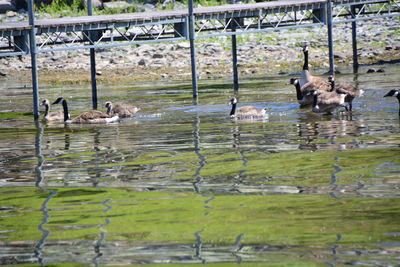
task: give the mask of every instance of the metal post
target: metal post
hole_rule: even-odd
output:
[[[238,77],[238,73],[237,64],[238,66],[237,59],[237,48],[236,35],[232,35],[231,39],[232,43],[232,55],[233,73],[234,90],[236,93],[239,89]],[[232,21],[231,19],[231,28],[232,32],[235,32],[236,30],[236,26],[234,23],[237,21],[233,19]],[[235,4],[235,0],[230,0],[231,4]]]
[[[190,44],[191,62],[192,82],[193,97],[197,99],[198,93],[197,76],[196,65],[196,61],[195,40],[194,20],[193,9],[193,0],[189,0],[188,3],[188,12],[189,18],[188,16],[189,22],[189,38]]]
[[[37,60],[36,39],[35,35],[36,33],[34,15],[34,8],[33,0],[29,0],[28,2],[28,6],[29,24],[31,28],[30,31],[29,36],[30,52],[31,56],[32,78],[33,101],[33,106],[34,110],[33,112],[34,118],[36,121],[39,117],[39,98],[38,81],[37,64]]]
[[[352,21],[352,38],[353,56],[353,69],[354,73],[358,73],[358,68],[359,64],[358,61],[357,42],[357,28],[356,21]],[[356,15],[356,8],[355,6],[351,6],[351,10],[352,18],[355,19]]]
[[[96,67],[95,50],[94,48],[90,48],[90,55],[91,75],[92,95],[92,107],[93,109],[97,109],[97,91],[96,72]],[[92,17],[93,13],[92,0],[88,0],[87,2],[88,8],[88,15]],[[91,45],[93,45],[93,40],[92,42],[93,37],[92,33],[89,31],[89,40]]]
[[[328,35],[329,55],[329,59],[330,67],[329,72],[331,75],[334,74],[334,60],[333,41],[333,37],[332,30],[333,26],[332,19],[332,4],[331,0],[327,0],[326,11],[327,23]]]

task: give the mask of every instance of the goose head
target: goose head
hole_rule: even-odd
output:
[[[391,96],[396,97],[400,99],[400,89],[394,89],[390,90],[386,95],[385,93],[384,97],[389,97]]]
[[[229,105],[232,105],[237,104],[237,99],[234,97],[232,97],[229,102]]]
[[[112,107],[112,102],[110,101],[105,102],[105,105],[104,105],[107,110],[107,112],[106,110],[107,114],[111,113]]]
[[[289,84],[296,85],[299,83],[299,79],[297,78],[291,78],[289,82]]]
[[[304,45],[302,49],[304,53],[305,52],[308,52],[308,45]]]
[[[50,106],[50,101],[48,99],[44,99],[40,104],[42,106]]]

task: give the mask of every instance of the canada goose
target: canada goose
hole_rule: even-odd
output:
[[[248,117],[264,117],[266,113],[266,108],[262,109],[259,109],[253,106],[244,106],[237,109],[236,110],[237,103],[237,99],[234,97],[233,96],[230,100],[229,104],[233,106],[232,107],[230,114],[230,117],[243,117],[241,118]]]
[[[355,97],[359,97],[363,94],[363,90],[359,89],[354,85],[350,83],[335,83],[333,74],[328,77],[328,82],[332,83],[331,84],[331,88],[330,91],[337,91],[335,92],[346,94],[345,101],[346,102],[348,103],[349,107],[349,111],[352,111],[352,101],[353,101]]]
[[[305,84],[309,82],[313,82],[318,88],[328,91],[330,88],[330,83],[327,82],[324,78],[311,75],[309,71],[308,60],[308,47],[307,45],[303,47],[304,58],[304,62],[303,69],[301,74],[300,83],[300,87],[304,86]]]
[[[399,102],[399,117],[400,115],[400,89],[394,89],[390,90],[386,95],[385,93],[384,97],[388,97],[392,96],[397,98]]]
[[[109,101],[105,103],[105,106],[107,109],[106,113],[110,115],[112,115],[117,114],[120,118],[124,118],[131,117],[137,112],[141,109],[134,106],[132,106],[123,104],[119,104],[113,105],[112,102]]]
[[[63,112],[59,111],[60,112],[50,112],[50,102],[48,99],[44,99],[40,104],[40,105],[45,106],[45,113],[42,120],[46,122],[62,122],[64,118],[64,116]],[[69,117],[69,114],[68,115]]]
[[[313,95],[309,92],[316,91],[328,91],[326,86],[321,87],[316,84],[312,82],[308,82],[302,86],[301,87],[300,82],[298,78],[291,78],[289,83],[294,85],[296,89],[296,94],[298,102],[301,105],[308,105],[313,103]]]
[[[336,91],[330,92],[313,91],[309,93],[313,95],[313,100],[312,111],[318,113],[325,113],[332,114],[333,111],[339,107],[344,107],[348,112],[348,108],[345,104],[345,100],[346,94],[337,92]]]
[[[64,122],[66,123],[87,124],[95,124],[106,123],[115,122],[119,120],[119,119],[118,115],[114,116],[109,115],[106,113],[101,111],[95,110],[88,111],[83,113],[75,118],[71,119],[70,118],[68,111],[67,101],[63,98],[61,97],[51,104],[57,104],[62,103],[63,107],[64,115]]]

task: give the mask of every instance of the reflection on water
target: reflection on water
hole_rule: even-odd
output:
[[[396,102],[383,100],[382,95],[399,81],[398,66],[387,66],[386,76],[378,78],[375,74],[344,75],[336,79],[356,82],[365,92],[364,96],[354,101],[352,114],[319,115],[297,106],[293,88],[284,85],[289,77],[269,77],[268,81],[255,80],[246,82],[240,90],[240,103],[269,108],[269,120],[230,120],[227,102],[231,93],[230,84],[206,85],[208,94],[201,93],[197,103],[192,101],[190,87],[177,85],[166,88],[103,87],[98,93],[108,100],[117,95],[125,101],[124,92],[142,107],[135,118],[108,125],[73,125],[33,123],[31,117],[22,115],[31,101],[26,87],[1,87],[0,91],[11,90],[2,96],[0,134],[0,264],[12,265],[34,263],[41,265],[76,262],[96,266],[115,264],[121,265],[171,263],[238,263],[249,266],[253,263],[293,263],[300,262],[333,266],[346,264],[363,265],[395,265],[399,256],[399,220],[400,128]],[[91,104],[87,92],[74,88],[47,88],[42,97],[57,95],[63,91],[71,95],[71,110],[78,112]]]

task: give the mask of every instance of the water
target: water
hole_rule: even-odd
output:
[[[238,104],[251,104],[261,108],[268,107],[269,118],[262,120],[230,120],[228,102],[232,94],[230,81],[201,81],[199,101],[195,104],[191,96],[190,82],[100,85],[98,94],[101,98],[100,104],[108,100],[119,102],[127,101],[140,107],[141,111],[136,118],[109,125],[72,125],[35,123],[27,112],[32,111],[31,88],[17,81],[3,82],[0,86],[0,169],[0,265],[34,264],[128,265],[185,264],[206,263],[221,266],[240,264],[245,266],[294,264],[335,266],[349,265],[397,266],[400,258],[399,196],[400,160],[400,128],[397,99],[382,97],[386,92],[398,86],[400,65],[385,65],[386,72],[357,75],[341,74],[335,80],[355,82],[365,91],[364,96],[354,101],[352,114],[336,114],[329,116],[314,114],[308,109],[300,109],[296,101],[294,87],[286,85],[290,76],[267,77],[242,81]],[[40,96],[53,100],[62,95],[68,100],[73,116],[91,107],[89,85],[56,87],[41,85]]]

